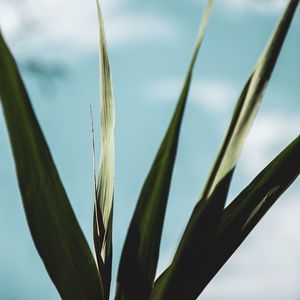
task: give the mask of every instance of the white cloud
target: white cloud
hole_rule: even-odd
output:
[[[242,153],[239,164],[248,177],[253,177],[290,142],[299,134],[300,123],[300,119],[298,115],[289,114],[285,114],[281,112],[274,112],[272,113],[265,113],[261,115],[259,114],[257,117],[246,141],[245,147]]]
[[[9,5],[8,2],[0,2],[0,15],[1,25],[1,29],[9,35],[13,35],[18,29],[21,26],[19,17],[18,17],[17,13],[14,9],[13,6]]]
[[[177,30],[176,27],[177,25],[167,18],[158,15],[142,14],[131,14],[127,13],[122,15],[113,17],[111,19],[107,18],[107,25],[106,25],[108,37],[112,46],[116,46],[122,44],[129,44],[133,42],[144,42],[156,40],[167,42],[175,38]]]
[[[201,104],[208,110],[214,112],[226,111],[230,104],[233,100],[236,95],[236,91],[233,86],[225,82],[221,81],[212,81],[206,80],[208,81],[197,81],[192,85],[191,94],[192,99],[197,103]]]
[[[190,101],[195,104],[199,105],[207,111],[215,113],[219,113],[227,111],[230,106],[231,109],[232,102],[238,95],[236,90],[231,84],[221,80],[201,79],[193,79],[192,81],[191,88],[189,94]],[[153,83],[150,87],[151,92],[154,93],[154,97],[158,98],[159,100],[172,101],[177,101],[180,91],[182,87],[183,81],[176,78],[165,78]]]
[[[6,37],[13,42],[19,35],[25,23],[31,22],[34,28],[33,35],[25,32],[28,37],[22,44],[22,48],[27,45],[31,48],[41,46],[42,48],[62,46],[75,47],[73,50],[84,50],[97,49],[97,44],[98,32],[96,6],[95,1],[87,1],[79,0],[75,1],[67,0],[63,1],[55,0],[28,0],[23,2],[20,6],[15,3],[11,3],[7,0],[0,0],[0,25]],[[176,36],[177,25],[169,19],[151,12],[140,12],[136,14],[125,9],[124,1],[116,0],[110,1],[101,1],[108,41],[110,47],[118,46],[135,42],[156,40],[168,42]]]
[[[252,11],[264,14],[272,14],[280,12],[285,8],[288,2],[287,0],[222,0],[223,7],[224,6],[225,6],[229,9],[240,12],[242,11],[247,12]]]

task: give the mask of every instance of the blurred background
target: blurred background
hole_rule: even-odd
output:
[[[98,33],[95,1],[72,0],[0,0],[0,21],[1,29],[19,65],[35,110],[77,217],[92,247],[93,184],[92,179],[92,148],[89,103],[93,106],[96,135],[97,158],[100,152],[99,137],[99,108]],[[114,253],[112,294],[114,292],[118,262],[127,228],[141,188],[174,109],[189,62],[205,2],[196,0],[164,1],[110,0],[102,4],[111,64],[116,106],[116,184],[114,214]],[[195,70],[182,130],[166,218],[159,263],[158,274],[169,264],[192,209],[196,202],[228,125],[236,100],[286,5],[286,0],[218,0],[213,12]],[[200,298],[204,300],[298,299],[300,295],[300,236],[300,182],[298,179],[272,209],[209,285]],[[282,149],[299,134],[300,122],[299,80],[300,60],[300,13],[298,9],[257,118],[248,138],[232,183],[228,202]],[[0,300],[55,300],[59,297],[35,249],[27,226],[16,179],[13,160],[3,115],[0,113]]]

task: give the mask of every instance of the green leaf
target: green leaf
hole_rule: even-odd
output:
[[[250,77],[243,90],[240,97],[235,110],[228,130],[225,138],[202,194],[201,198],[205,202],[214,191],[216,186],[234,169],[246,137],[253,122],[261,102],[261,100],[270,78],[286,36],[295,11],[299,1],[292,0],[287,8],[285,13],[280,21],[263,53],[258,61],[254,71]],[[227,194],[227,190],[225,190],[225,199]]]
[[[116,299],[148,299],[150,294],[156,270],[163,223],[169,191],[173,168],[175,160],[179,135],[185,106],[191,81],[193,69],[199,49],[203,39],[206,27],[214,2],[210,0],[205,11],[191,62],[177,106],[167,131],[143,187],[130,225],[120,261]]]
[[[31,105],[26,90],[19,73],[15,62],[0,33],[0,93],[4,114],[8,129],[15,162],[18,180],[24,207],[32,238],[50,276],[63,299],[103,299],[101,283],[96,264],[82,231],[77,221],[62,184],[43,135]]]
[[[163,274],[154,288],[152,294],[151,299],[176,299],[176,297],[188,299],[195,299],[201,291],[200,287],[203,279],[206,275],[207,269],[207,259],[210,255],[213,243],[216,238],[232,176],[241,150],[248,132],[259,107],[262,97],[275,65],[295,11],[299,2],[291,0],[282,18],[272,36],[266,48],[258,61],[255,69],[251,75],[244,88],[239,99],[223,144],[220,150],[216,160],[199,201],[194,209],[170,267]]]
[[[100,98],[101,120],[101,150],[100,165],[96,189],[96,200],[94,214],[94,242],[97,260],[102,279],[103,277],[106,299],[109,298],[111,276],[112,254],[112,224],[113,208],[114,186],[114,137],[115,115],[114,100],[112,82],[108,55],[102,15],[100,5],[97,0],[97,5],[100,41],[99,53],[100,59],[100,75],[101,79],[100,84],[101,91]]]
[[[211,254],[208,260],[207,272],[200,285],[201,290],[204,288],[240,245],[265,214],[270,208],[299,175],[300,171],[300,136],[299,136],[287,147],[267,166],[263,170],[236,198],[225,210],[223,216],[219,232],[212,248]]]

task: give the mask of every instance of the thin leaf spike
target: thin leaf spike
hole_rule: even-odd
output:
[[[179,135],[185,106],[191,81],[193,69],[199,49],[203,40],[204,34],[214,1],[209,0],[206,7],[189,68],[186,77],[175,111],[165,136],[161,144],[152,166],[143,186],[128,232],[122,254],[119,268],[116,299],[128,300],[137,299],[141,300],[149,298],[156,270],[163,224],[166,207],[169,191],[173,168],[175,160]]]
[[[27,220],[33,240],[46,268],[62,299],[79,300],[85,299],[104,300],[104,296],[99,275],[94,258],[73,211],[57,171],[46,142],[35,115],[15,61],[3,39],[0,32],[0,93],[1,101],[12,147],[17,174],[18,181]]]
[[[261,102],[264,91],[268,83],[286,36],[298,4],[300,0],[291,0],[287,8],[264,51],[259,59],[255,68],[247,82],[242,92],[237,104],[228,130],[224,141],[200,198],[191,216],[170,267],[161,276],[152,293],[151,299],[177,299],[173,297],[185,297],[185,299],[193,299],[199,295],[200,282],[206,273],[207,257],[209,256],[219,228],[226,199],[234,169],[241,150],[245,140]]]
[[[262,97],[269,81],[279,55],[295,11],[297,7],[299,0],[292,0],[289,4],[277,27],[274,31],[265,49],[259,59],[254,70],[247,83],[242,93],[237,105],[229,128],[223,144],[218,155],[203,192],[201,199],[206,199],[210,196],[217,185],[230,171],[234,169],[246,137],[261,103]]]
[[[96,204],[94,216],[94,241],[97,259],[100,272],[103,278],[106,292],[106,297],[108,300],[110,287],[112,256],[112,221],[113,209],[114,187],[114,165],[115,161],[114,138],[115,116],[114,99],[111,75],[105,35],[102,14],[99,2],[96,0],[98,16],[100,43],[99,51],[100,63],[100,75],[101,79],[100,84],[101,91],[100,98],[101,122],[101,150],[100,165],[96,189]]]

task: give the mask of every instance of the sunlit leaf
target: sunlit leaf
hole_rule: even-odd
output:
[[[109,295],[111,275],[112,255],[112,222],[113,208],[114,186],[114,137],[115,115],[114,100],[112,82],[106,43],[103,20],[100,6],[97,0],[97,6],[99,27],[100,45],[100,78],[101,76],[100,87],[101,91],[100,98],[101,120],[101,149],[100,166],[96,190],[96,201],[94,213],[94,240],[95,248],[99,269],[104,282],[106,298],[108,299]]]

